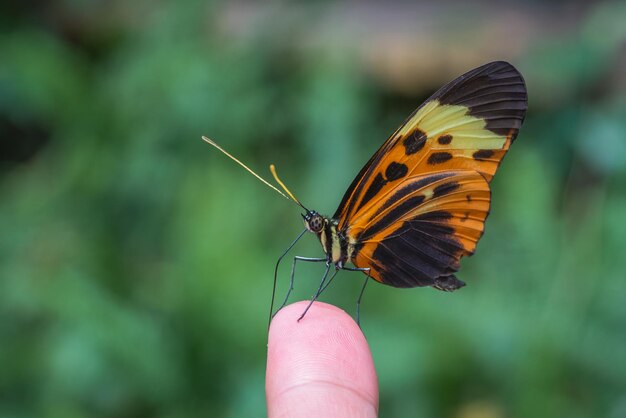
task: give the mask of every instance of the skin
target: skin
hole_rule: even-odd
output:
[[[370,350],[363,334],[350,315],[336,307],[320,302],[315,302],[303,320],[296,322],[309,302],[305,301],[287,306],[277,313],[272,321],[269,332],[266,384],[266,396],[269,418],[288,417],[376,417],[378,409],[378,382]]]

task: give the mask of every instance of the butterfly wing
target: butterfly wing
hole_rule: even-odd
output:
[[[380,282],[399,287],[432,286],[445,290],[453,290],[463,285],[453,275],[462,256],[472,254],[482,233],[490,202],[489,183],[518,132],[524,119],[527,106],[527,95],[524,81],[520,73],[507,62],[493,62],[470,71],[440,89],[412,114],[370,159],[351,184],[334,215],[339,227],[353,248],[349,258],[358,267],[370,267],[372,277]]]
[[[400,180],[419,173],[431,173],[457,169],[465,169],[477,171],[490,181],[507,150],[516,137],[524,119],[527,106],[527,96],[525,84],[521,75],[511,64],[499,61],[486,64],[468,72],[441,88],[413,113],[395,133],[387,140],[362,169],[349,187],[333,217],[339,220],[339,229],[343,229],[357,221],[360,214],[367,213],[372,202],[395,187]]]
[[[490,191],[488,181],[476,171],[455,170],[446,172],[410,177],[402,181],[390,195],[377,201],[366,221],[361,222],[350,229],[350,237],[356,237],[352,262],[359,267],[371,267],[370,275],[379,282],[397,287],[436,286],[448,291],[450,286],[459,287],[463,284],[451,276],[459,267],[460,258],[464,255],[471,255],[484,229],[484,223],[490,208]]]

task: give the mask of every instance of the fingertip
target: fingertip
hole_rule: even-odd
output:
[[[315,302],[302,321],[297,321],[309,302],[305,301],[292,304],[279,311],[272,321],[269,332],[266,390],[269,416],[299,416],[296,412],[305,409],[313,416],[342,416],[361,411],[357,416],[376,416],[378,404],[378,383],[370,350],[365,338],[359,327],[349,315],[337,307],[320,302]]]

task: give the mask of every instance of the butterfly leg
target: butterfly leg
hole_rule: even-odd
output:
[[[318,289],[306,308],[297,321],[299,322],[306,314],[312,305],[317,299],[325,288],[326,280],[330,271],[331,263],[328,263],[326,269],[319,286]],[[339,270],[337,268],[329,280],[328,283],[332,281],[337,274]]]
[[[361,288],[361,292],[359,293],[359,297],[356,301],[356,323],[361,327],[361,300],[363,297],[363,292],[365,292],[365,286],[367,286],[367,282],[371,276],[370,275],[371,269],[368,267],[342,267],[341,270],[356,271],[361,271],[368,274],[365,278],[365,282],[363,282],[363,286]]]
[[[273,314],[273,309],[275,297],[276,290],[277,276],[279,265],[282,260],[289,252],[295,245],[299,240],[307,231],[306,227],[289,246],[284,252],[278,259],[276,263],[275,268],[273,286],[272,296],[268,320],[268,330],[270,325]]]
[[[341,269],[351,271],[359,271],[367,273],[367,275],[360,292],[359,296],[357,300],[357,323],[360,328],[360,306],[364,291],[370,277],[371,268],[358,268],[344,267]]]
[[[357,302],[357,323],[360,328],[360,307],[365,288],[370,278],[370,273],[371,269],[367,267],[367,275],[363,285],[360,292]]]
[[[277,312],[283,308],[287,303],[290,295],[294,288],[294,282],[296,265],[297,261],[317,262],[321,262],[326,261],[326,258],[313,258],[309,257],[295,256],[293,260],[290,278],[290,284],[289,289],[282,304],[278,309]]]
[[[336,268],[335,272],[324,286],[321,291],[320,294],[321,295],[331,283],[337,274],[340,269],[338,268]]]

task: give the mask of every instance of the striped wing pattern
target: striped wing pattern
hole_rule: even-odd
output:
[[[452,279],[442,279],[458,271],[460,256],[472,254],[484,229],[484,222],[488,214],[490,205],[490,191],[488,183],[482,175],[473,171],[461,170],[413,177],[403,180],[391,196],[374,209],[372,216],[357,229],[350,230],[359,237],[356,256],[352,261],[358,266],[372,267],[371,276],[378,281],[398,287],[411,287],[444,284]]]
[[[344,196],[334,216],[338,221],[338,228],[353,246],[351,261],[358,267],[370,267],[372,277],[380,282],[399,287],[407,287],[431,285],[448,291],[463,285],[453,276],[463,255],[471,255],[482,233],[489,208],[489,184],[501,161],[517,135],[525,116],[527,101],[525,83],[520,73],[507,62],[492,62],[468,72],[440,89],[412,114],[371,158],[354,180]]]

